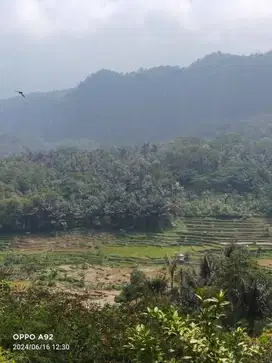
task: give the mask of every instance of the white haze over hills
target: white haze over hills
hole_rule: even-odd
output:
[[[272,0],[194,0],[190,1],[184,0],[103,0],[0,0],[0,97],[12,97],[14,89],[22,89],[26,92],[46,91],[73,87],[89,74],[103,68],[127,72],[141,67],[148,68],[159,65],[187,65],[208,53],[220,50],[228,53],[245,54],[269,51],[272,43]]]

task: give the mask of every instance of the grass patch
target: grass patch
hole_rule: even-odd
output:
[[[189,246],[180,246],[168,247],[146,246],[138,246],[134,245],[124,246],[117,246],[111,245],[102,247],[102,251],[103,251],[105,255],[118,255],[121,257],[144,258],[162,258],[166,255],[173,255],[176,253],[181,253],[183,254],[187,252],[190,253],[192,252],[192,248]],[[195,251],[200,252],[203,250],[204,246],[195,246],[194,249]]]
[[[0,252],[0,262],[3,261],[6,255],[6,252]]]
[[[18,287],[29,287],[31,285],[31,281],[29,280],[12,280],[14,281],[10,281],[11,286]]]

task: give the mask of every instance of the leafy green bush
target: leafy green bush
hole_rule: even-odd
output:
[[[0,348],[0,363],[16,363],[15,360],[12,359],[10,353],[7,351],[2,349],[1,345]]]
[[[262,356],[262,348],[260,342],[253,342],[243,330],[242,328],[238,328],[228,331],[222,327],[222,320],[223,316],[222,312],[227,304],[222,290],[215,298],[203,300],[198,296],[202,303],[202,308],[200,312],[197,316],[180,316],[178,312],[173,308],[169,308],[168,311],[164,312],[156,307],[152,309],[148,308],[148,316],[152,319],[152,323],[147,325],[139,324],[134,328],[129,331],[129,343],[125,346],[128,350],[128,354],[132,362],[139,363],[163,362],[172,363],[186,362],[191,363],[253,363]]]

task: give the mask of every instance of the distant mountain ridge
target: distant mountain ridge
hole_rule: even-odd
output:
[[[2,132],[8,132],[20,137],[25,136],[55,143],[65,139],[74,140],[89,139],[100,145],[120,145],[140,143],[147,141],[165,141],[178,136],[190,136],[213,137],[220,130],[241,128],[241,120],[256,120],[263,115],[272,115],[272,52],[247,56],[234,55],[217,52],[204,57],[184,68],[164,66],[124,74],[106,70],[102,70],[89,76],[75,88],[67,90],[27,95],[26,100],[18,97],[1,101],[0,126]]]

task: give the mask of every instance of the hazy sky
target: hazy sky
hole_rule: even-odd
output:
[[[14,89],[22,89],[27,92],[67,88],[75,85],[89,74],[103,68],[125,71],[136,70],[141,67],[150,67],[158,65],[187,65],[197,58],[214,51],[218,51],[245,54],[272,50],[272,0],[115,0],[0,0],[0,98],[12,95]]]

